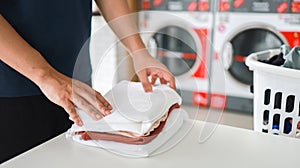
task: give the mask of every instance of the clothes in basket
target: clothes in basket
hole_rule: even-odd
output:
[[[284,85],[278,85],[271,83],[267,80],[271,75],[278,74],[278,83],[284,83],[288,79],[281,80],[279,79],[283,79],[280,75],[284,76],[288,76],[289,73],[285,74],[281,73],[286,71],[292,73],[296,73],[300,68],[300,47],[298,46],[291,49],[289,46],[283,45],[280,50],[276,49],[267,51],[263,51],[256,53],[250,55],[246,62],[246,63],[252,70],[255,69],[257,77],[259,73],[268,72],[265,75],[267,79],[265,80],[260,77],[259,84],[257,81],[255,84],[259,93],[254,93],[254,94],[262,96],[259,89],[263,89],[264,105],[261,105],[261,99],[256,97],[257,100],[256,105],[257,105],[256,109],[262,109],[259,107],[265,107],[266,110],[262,113],[260,110],[255,112],[263,114],[263,124],[266,131],[275,130],[280,130],[280,134],[289,135],[295,135],[295,129],[297,129],[296,134],[297,138],[300,128],[300,121],[298,124],[298,119],[291,117],[294,113],[299,113],[294,111],[295,107],[295,96],[300,93],[295,89],[294,93],[292,91],[295,86],[291,86],[289,90],[287,86],[288,82]],[[254,64],[254,57],[257,61],[278,66],[281,66],[285,68],[278,68],[274,67],[274,72],[269,70],[273,68],[269,66],[270,65]],[[300,75],[293,76],[289,75],[291,80]],[[272,121],[269,121],[269,112],[272,117]],[[269,122],[273,123],[271,128],[266,126],[270,125]],[[267,107],[272,101],[272,107]],[[263,70],[263,67],[267,68],[262,72],[258,70]],[[280,109],[274,113],[273,109]],[[285,109],[281,114],[281,110],[285,107]],[[257,131],[257,128],[262,129],[258,126],[255,126]],[[288,70],[288,68],[294,69],[296,70]],[[295,78],[295,83],[299,82]],[[284,107],[282,106],[284,102]],[[285,85],[287,88],[284,88]],[[272,111],[268,110],[272,109]],[[268,80],[272,81],[271,79]]]

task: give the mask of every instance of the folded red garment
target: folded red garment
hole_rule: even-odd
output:
[[[130,144],[141,145],[146,144],[150,142],[155,138],[157,137],[164,127],[166,122],[166,120],[159,123],[161,124],[151,132],[150,133],[148,136],[130,137],[116,134],[101,132],[92,132],[88,131],[82,132],[77,132],[77,134],[80,134],[82,140],[104,140],[117,142],[121,143]],[[175,109],[180,107],[179,104],[176,103],[169,108],[168,115]]]

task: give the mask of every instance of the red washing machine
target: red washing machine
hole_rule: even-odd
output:
[[[214,52],[212,63],[211,99],[211,107],[223,108],[240,111],[253,112],[253,96],[249,89],[253,81],[253,75],[245,64],[245,58],[251,53],[273,48],[278,48],[283,44],[288,44],[292,47],[300,44],[300,32],[299,15],[291,14],[290,9],[296,10],[297,3],[292,4],[292,8],[290,8],[291,3],[290,0],[218,0],[218,10],[215,15],[215,25],[213,42]]]
[[[186,0],[150,1],[144,0],[142,3],[142,9],[139,14],[140,30],[141,35],[151,54],[157,59],[167,66],[176,79],[177,88],[179,93],[182,97],[184,103],[205,107],[209,104],[209,77],[208,73],[210,60],[209,59],[211,45],[210,44],[212,32],[213,14],[210,10],[210,1],[206,0]]]

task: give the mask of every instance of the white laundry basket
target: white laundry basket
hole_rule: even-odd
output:
[[[257,60],[265,60],[279,54],[281,52],[280,49],[271,49],[273,50],[268,50],[251,54],[246,59],[246,64],[253,73],[254,83],[253,81],[254,93],[254,130],[256,131],[293,137],[300,137],[300,130],[296,128],[298,124],[300,127],[300,115],[300,70],[298,70],[267,64]]]

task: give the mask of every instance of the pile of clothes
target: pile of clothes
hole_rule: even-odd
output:
[[[182,109],[180,107],[182,101],[180,96],[172,89],[166,85],[161,85],[153,87],[153,92],[149,93],[145,93],[141,83],[137,82],[122,81],[115,86],[104,96],[108,102],[112,105],[113,109],[110,114],[98,121],[94,120],[83,111],[78,108],[77,112],[83,122],[82,128],[74,124],[68,131],[67,136],[72,138],[75,141],[85,145],[103,148],[121,155],[133,157],[144,157],[148,156],[164,144],[180,129],[183,124],[184,120],[188,118],[186,112]]]
[[[281,53],[278,55],[276,55],[267,60],[258,60],[265,63],[288,68],[296,69],[300,70],[300,46],[297,46],[291,49],[290,47],[286,45],[282,45],[281,48]]]

